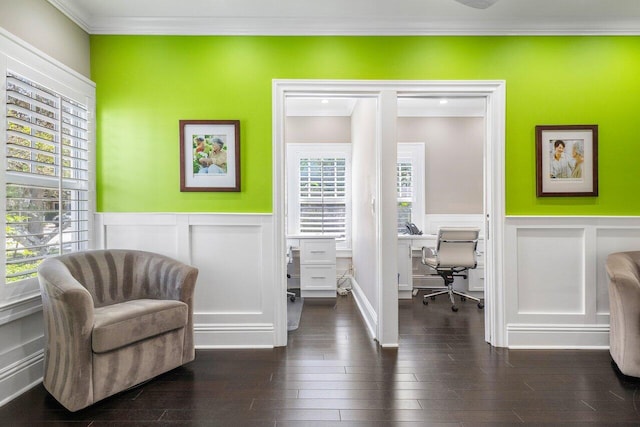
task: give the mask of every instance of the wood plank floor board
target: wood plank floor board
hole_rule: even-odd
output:
[[[389,410],[380,409],[376,410],[341,410],[340,413],[342,420],[353,421],[377,421],[381,420],[394,421],[416,421],[439,422],[456,422],[473,421],[496,422],[508,422],[516,424],[522,423],[522,420],[512,410],[494,411],[461,411],[439,410]]]
[[[442,391],[426,390],[395,390],[385,389],[383,390],[300,390],[298,397],[306,399],[333,399],[337,398],[342,399],[366,399],[379,400],[387,398],[404,399],[440,399],[444,398],[459,399],[459,395],[453,390]]]
[[[406,409],[421,410],[422,408],[417,399],[368,399],[364,398],[356,399],[345,399],[339,398],[319,399],[313,398],[309,399],[303,398],[296,399],[266,400],[256,399],[253,403],[252,409],[276,408],[297,409],[337,409],[342,410],[349,409],[356,410],[393,409]]]
[[[195,361],[76,413],[67,412],[39,385],[0,408],[1,425],[32,426],[136,426],[329,427],[428,426],[439,427],[568,426],[640,426],[640,380],[622,376],[613,369],[608,350],[512,350],[491,347],[484,340],[484,313],[469,301],[459,304],[460,310],[454,313],[445,299],[439,298],[424,306],[420,298],[399,301],[400,348],[384,350],[371,340],[351,295],[334,299],[305,299],[299,329],[289,332],[288,347],[271,349],[215,350],[197,350]]]

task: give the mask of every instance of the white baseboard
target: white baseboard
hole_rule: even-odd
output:
[[[354,277],[350,276],[351,290],[358,308],[367,328],[367,330],[372,339],[377,339],[378,319],[377,313],[360,287]]]
[[[18,397],[25,392],[41,383],[44,369],[44,353],[42,349],[16,362],[0,370],[0,407],[12,400]]]
[[[508,343],[508,348],[513,349],[609,349],[609,325],[531,325],[511,324],[507,326]]]
[[[194,340],[196,349],[218,349],[233,348],[237,349],[246,348],[273,348],[275,328],[273,324],[194,324]]]

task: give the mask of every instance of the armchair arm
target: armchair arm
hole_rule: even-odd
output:
[[[45,364],[43,382],[46,389],[62,404],[72,412],[85,407],[93,401],[92,355],[91,338],[94,320],[94,304],[90,294],[70,273],[66,266],[57,259],[49,258],[42,262],[38,270],[38,277],[42,295],[43,310],[45,329]]]

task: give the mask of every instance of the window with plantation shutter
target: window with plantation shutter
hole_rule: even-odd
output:
[[[413,180],[413,165],[410,159],[402,159],[398,158],[397,167],[397,195],[398,211],[397,215],[398,225],[398,232],[400,233],[404,232],[406,222],[412,222],[412,206],[414,193]]]
[[[288,234],[321,235],[336,237],[337,248],[350,248],[350,154],[351,148],[350,144],[287,144],[289,182]]]
[[[89,238],[89,177],[88,114],[87,107],[46,88],[15,73],[8,72],[6,78],[6,135],[5,139],[6,231],[5,237],[6,283],[13,282],[35,276],[38,264],[46,257],[87,249]]]
[[[346,231],[346,163],[345,158],[337,157],[330,158],[308,157],[299,160],[300,179],[299,184],[299,218],[301,234],[315,234],[332,235],[337,237],[344,236]]]
[[[421,230],[423,226],[425,212],[424,199],[424,175],[425,153],[423,143],[398,143],[397,162],[397,225],[398,233],[402,234],[406,232],[406,223],[411,222],[416,224]]]

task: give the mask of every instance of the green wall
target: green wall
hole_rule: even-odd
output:
[[[272,212],[272,107],[272,79],[385,79],[452,80],[461,79],[506,80],[507,93],[506,132],[506,214],[517,215],[640,215],[640,197],[635,196],[640,180],[640,128],[637,117],[640,110],[640,37],[567,37],[337,37],[91,36],[91,77],[97,84],[97,184],[98,210],[104,212]],[[599,198],[535,198],[535,126],[539,124],[599,124]],[[241,123],[241,151],[242,191],[238,193],[180,193],[179,188],[179,119],[238,119]]]

